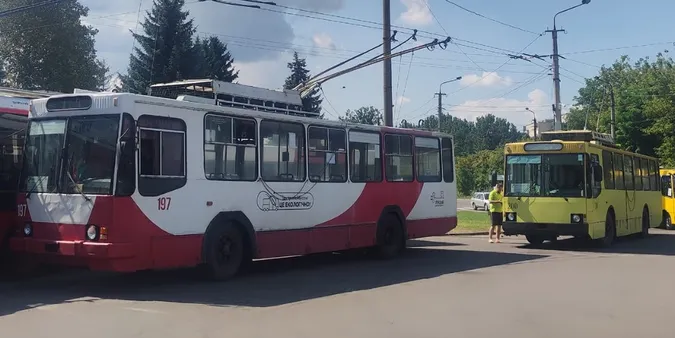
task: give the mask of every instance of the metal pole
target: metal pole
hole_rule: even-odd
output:
[[[383,0],[383,55],[385,58],[383,63],[384,67],[383,71],[384,77],[384,126],[393,127],[393,109],[392,86],[392,72],[391,59],[387,57],[391,54],[391,22],[390,15],[391,17],[390,0]]]
[[[615,100],[613,88],[610,84],[610,93],[611,107],[610,128],[610,132],[613,139],[615,139],[616,135],[615,134]]]
[[[438,116],[438,131],[441,131],[441,126],[442,126],[441,122],[442,118],[442,97],[447,94],[442,93],[439,89],[439,92],[435,94],[438,96],[438,112],[437,110]]]
[[[553,78],[554,84],[555,106],[555,115],[554,130],[558,131],[562,129],[561,99],[560,88],[559,60],[558,49],[557,35],[558,31],[554,25],[552,32],[553,44]]]

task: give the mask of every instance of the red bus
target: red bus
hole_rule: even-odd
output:
[[[8,242],[12,227],[15,225],[16,210],[16,194],[22,158],[21,156],[26,127],[28,120],[28,109],[30,100],[25,98],[20,98],[0,96],[0,151],[3,151],[0,155],[0,266],[5,265],[8,261],[9,255],[9,247]]]
[[[299,97],[290,92],[278,92],[227,83],[230,98],[215,98],[217,105],[204,96],[181,95],[179,100],[123,93],[73,94],[34,100],[31,109],[17,206],[20,229],[11,241],[11,248],[44,262],[82,266],[95,270],[130,272],[140,270],[204,266],[215,279],[228,279],[251,260],[373,247],[383,257],[393,257],[404,249],[407,239],[446,234],[456,226],[456,192],[452,136],[433,132],[352,124],[307,117],[296,109]]]

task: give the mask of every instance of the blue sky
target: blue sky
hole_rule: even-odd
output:
[[[463,81],[443,85],[445,110],[456,116],[471,119],[489,113],[506,118],[520,127],[529,122],[533,116],[524,110],[526,106],[536,112],[539,119],[551,118],[552,79],[544,69],[551,60],[532,62],[513,60],[496,71],[508,58],[501,49],[519,51],[536,39],[538,35],[507,27],[467,12],[443,0],[392,0],[392,24],[408,28],[414,28],[444,36],[446,31],[463,46],[449,45],[447,49],[424,50],[411,54],[393,61],[394,119],[416,121],[436,112],[436,101],[433,96],[441,82],[460,76],[464,77]],[[285,65],[294,49],[307,59],[310,70],[315,73],[381,42],[382,30],[359,26],[378,26],[350,19],[382,22],[382,0],[277,0],[280,5],[345,17],[340,18],[276,7],[268,7],[272,12],[188,0],[186,7],[191,12],[200,35],[216,34],[230,46],[240,72],[240,83],[279,89],[288,73]],[[672,50],[672,14],[675,10],[675,2],[663,0],[627,1],[592,0],[590,4],[558,16],[558,27],[568,31],[559,36],[560,54],[569,58],[561,61],[562,101],[569,108],[584,78],[597,74],[598,66],[610,64],[624,53],[634,59],[653,55],[665,49]],[[139,4],[143,8],[151,7],[151,1],[125,0],[109,3],[92,0],[81,0],[92,9],[87,22],[100,29],[96,48],[112,69],[124,73],[133,42],[127,30],[136,28]],[[536,1],[456,0],[457,4],[489,17],[538,34],[551,27],[554,13],[579,3],[575,0]],[[382,82],[382,65],[378,64],[334,79],[324,84],[326,117],[333,119],[347,110],[365,106],[383,107]],[[551,54],[552,48],[551,35],[546,33],[524,51],[533,54]],[[410,29],[401,29],[397,39],[403,40],[411,33]],[[417,44],[429,41],[429,34],[421,32]],[[651,46],[614,49],[611,48],[659,43]],[[412,47],[417,43],[411,41],[400,49]]]

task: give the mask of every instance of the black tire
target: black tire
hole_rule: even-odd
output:
[[[665,212],[664,215],[664,225],[665,229],[670,230],[671,230],[675,229],[672,224],[672,220],[669,214],[670,213]]]
[[[613,243],[616,237],[616,223],[614,217],[612,213],[608,212],[606,217],[605,226],[605,236],[597,241],[601,247],[610,247]]]
[[[648,237],[649,234],[650,222],[649,214],[647,208],[643,208],[642,219],[642,230],[640,234],[640,237],[644,238]]]
[[[476,204],[472,202],[472,207],[474,211],[478,209],[476,205],[474,205]]]
[[[377,256],[384,259],[388,259],[396,256],[404,250],[406,242],[403,226],[398,217],[394,214],[390,213],[385,215],[384,215],[378,224],[377,231],[377,243],[376,250]]]
[[[526,240],[532,245],[536,246],[541,245],[544,241],[544,237],[535,235],[526,235]]]
[[[484,204],[483,209],[487,211],[489,210],[489,209],[487,204]]]
[[[234,223],[226,223],[221,226],[217,226],[210,229],[206,234],[204,252],[204,261],[206,270],[210,278],[214,280],[221,281],[230,279],[237,274],[242,266],[245,265],[245,260],[247,256],[245,252],[245,238],[240,229]]]

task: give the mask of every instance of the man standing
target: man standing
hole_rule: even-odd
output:
[[[488,199],[490,204],[491,226],[489,233],[489,242],[493,243],[492,235],[496,232],[497,237],[496,242],[499,243],[500,241],[503,219],[502,201],[503,197],[502,192],[503,187],[502,183],[498,183],[495,187],[490,193]]]

